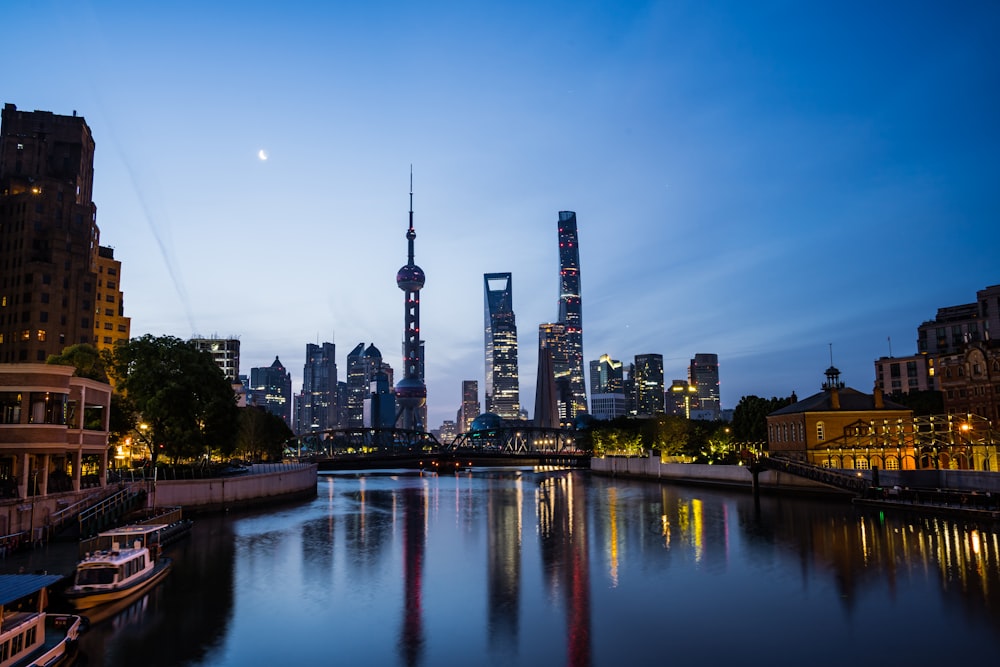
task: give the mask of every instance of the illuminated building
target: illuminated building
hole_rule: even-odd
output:
[[[557,354],[553,353],[557,382],[560,377],[568,377],[570,398],[566,408],[566,421],[572,422],[577,415],[587,411],[587,398],[584,376],[582,340],[583,336],[580,265],[576,213],[571,211],[559,211],[558,216],[558,228],[560,276],[559,314],[558,321],[565,329],[564,333],[565,361],[561,360]]]
[[[97,290],[95,300],[94,335],[94,344],[98,349],[109,350],[122,343],[128,342],[130,335],[130,318],[124,316],[123,294],[121,287],[121,262],[114,259],[114,251],[111,247],[99,246],[95,264],[97,276]]]
[[[936,357],[929,354],[917,354],[903,357],[882,357],[875,361],[875,372],[877,387],[887,395],[898,393],[905,394],[916,391],[932,391],[937,389],[936,376]]]
[[[228,339],[195,337],[189,341],[200,351],[208,352],[230,382],[235,384],[239,384],[240,344],[240,340],[234,337]]]
[[[688,416],[693,419],[716,420],[720,419],[720,397],[718,356],[713,354],[698,353],[691,359],[688,371],[688,383],[696,389],[697,395],[697,403],[693,406]]]
[[[538,371],[536,386],[535,424],[539,426],[556,427],[572,427],[576,415],[580,412],[576,407],[572,386],[567,329],[563,323],[547,323],[539,325]],[[555,418],[551,419],[548,413],[550,409],[554,410]]]
[[[968,344],[963,351],[942,355],[939,359],[938,378],[942,394],[945,412],[949,414],[962,415],[975,415],[989,420],[996,428],[1000,421],[1000,341],[990,341]]]
[[[666,413],[672,415],[684,416],[686,418],[691,418],[692,405],[697,405],[698,397],[697,388],[684,380],[673,380],[666,397]]]
[[[553,355],[551,349],[541,344],[541,336],[538,354],[538,365],[536,381],[534,422],[535,426],[543,428],[559,428],[561,419],[565,417],[565,413],[560,414],[560,402],[557,397],[558,391],[554,371]],[[562,403],[564,409],[566,404]]]
[[[505,419],[519,419],[521,410],[519,396],[519,383],[517,353],[517,330],[512,304],[512,274],[506,273],[484,273],[485,305],[485,394],[486,412],[495,414]]]
[[[296,434],[305,434],[311,431],[319,431],[338,427],[337,380],[338,373],[335,357],[335,343],[325,342],[321,345],[311,343],[306,345],[306,357],[303,369],[303,384],[295,430]]]
[[[621,361],[612,359],[605,353],[597,360],[590,361],[590,414],[597,419],[612,419],[627,414],[627,401],[625,391],[623,365]]]
[[[291,429],[291,412],[292,382],[291,377],[277,356],[270,366],[251,368],[249,384],[250,404],[262,407],[272,414],[282,418]]]
[[[94,342],[95,320],[96,305],[98,276],[94,269],[97,261],[100,235],[96,220],[96,206],[92,200],[94,144],[90,129],[82,117],[57,115],[43,111],[18,111],[15,105],[7,103],[0,114],[0,249],[0,363],[45,362],[49,355],[60,354],[66,346]]]
[[[858,454],[857,443],[876,445],[895,451],[903,450],[901,457],[886,456],[882,466],[887,469],[900,468],[912,469],[915,465],[913,456],[907,457],[906,446],[913,444],[913,410],[885,399],[877,387],[873,394],[866,394],[846,386],[840,380],[840,371],[832,366],[825,373],[827,380],[822,386],[822,391],[777,410],[767,415],[768,449],[771,453],[816,465],[843,468],[868,468],[871,460]],[[850,455],[841,454],[845,450],[851,451]]]
[[[420,431],[425,429],[424,407],[426,403],[426,387],[424,379],[424,343],[420,338],[420,291],[425,283],[425,273],[414,261],[414,243],[416,236],[413,224],[413,194],[411,173],[409,225],[406,235],[408,246],[408,261],[397,273],[396,279],[397,285],[404,293],[404,310],[403,377],[395,387],[395,397],[397,411],[395,417],[395,425],[401,428]]]
[[[634,370],[631,376],[636,397],[636,414],[640,416],[650,416],[664,413],[664,382],[663,357],[659,354],[642,354],[635,356]]]
[[[462,382],[462,404],[459,412],[456,426],[462,434],[470,430],[472,422],[480,413],[480,404],[478,394],[478,382],[475,380],[466,380]]]

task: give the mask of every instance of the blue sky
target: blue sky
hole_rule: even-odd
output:
[[[1000,5],[988,2],[365,2],[79,2],[3,3],[0,103],[86,117],[96,140],[94,195],[103,245],[114,246],[133,334],[240,337],[243,373],[281,357],[299,391],[306,343],[335,341],[340,365],[357,342],[374,343],[393,367],[400,370],[404,299],[393,278],[405,261],[409,174],[413,170],[417,262],[428,275],[421,302],[431,427],[456,416],[463,379],[483,379],[483,273],[511,271],[519,336],[522,403],[533,409],[538,324],[557,318],[557,211],[576,210],[579,221],[585,358],[664,354],[667,380],[682,379],[695,352],[718,353],[723,406],[734,407],[742,395],[805,396],[818,391],[831,354],[847,385],[870,392],[877,357],[916,352],[916,328],[940,307],[972,302],[978,289],[1000,283],[1000,181],[996,164],[1000,149]]]

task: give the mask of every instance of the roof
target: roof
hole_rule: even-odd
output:
[[[42,589],[52,585],[63,579],[63,575],[53,574],[5,574],[0,576],[0,605],[6,605],[33,594]]]
[[[910,408],[889,400],[883,400],[884,407],[876,408],[873,394],[866,394],[849,387],[838,389],[840,408],[836,409],[832,407],[832,393],[828,389],[801,400],[791,405],[778,409],[767,416],[774,416],[812,412],[837,412],[892,410],[910,410]]]

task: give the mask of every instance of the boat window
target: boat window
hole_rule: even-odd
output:
[[[24,642],[26,648],[30,647],[34,645],[36,640],[36,634],[37,626],[30,626],[25,633],[25,638]]]
[[[6,661],[9,657],[10,642],[5,640],[0,646],[0,661]]]
[[[19,634],[12,637],[10,644],[11,644],[11,657],[17,654],[21,651],[23,639],[23,635]]]
[[[83,568],[78,570],[76,582],[78,585],[112,584],[114,581],[117,568],[111,567],[93,567],[91,568]]]

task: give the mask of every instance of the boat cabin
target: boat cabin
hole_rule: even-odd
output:
[[[61,580],[63,576],[57,575],[12,574],[0,576],[0,667],[5,667],[18,664],[30,653],[37,650],[46,643],[46,616],[44,612],[48,602],[48,588]]]

